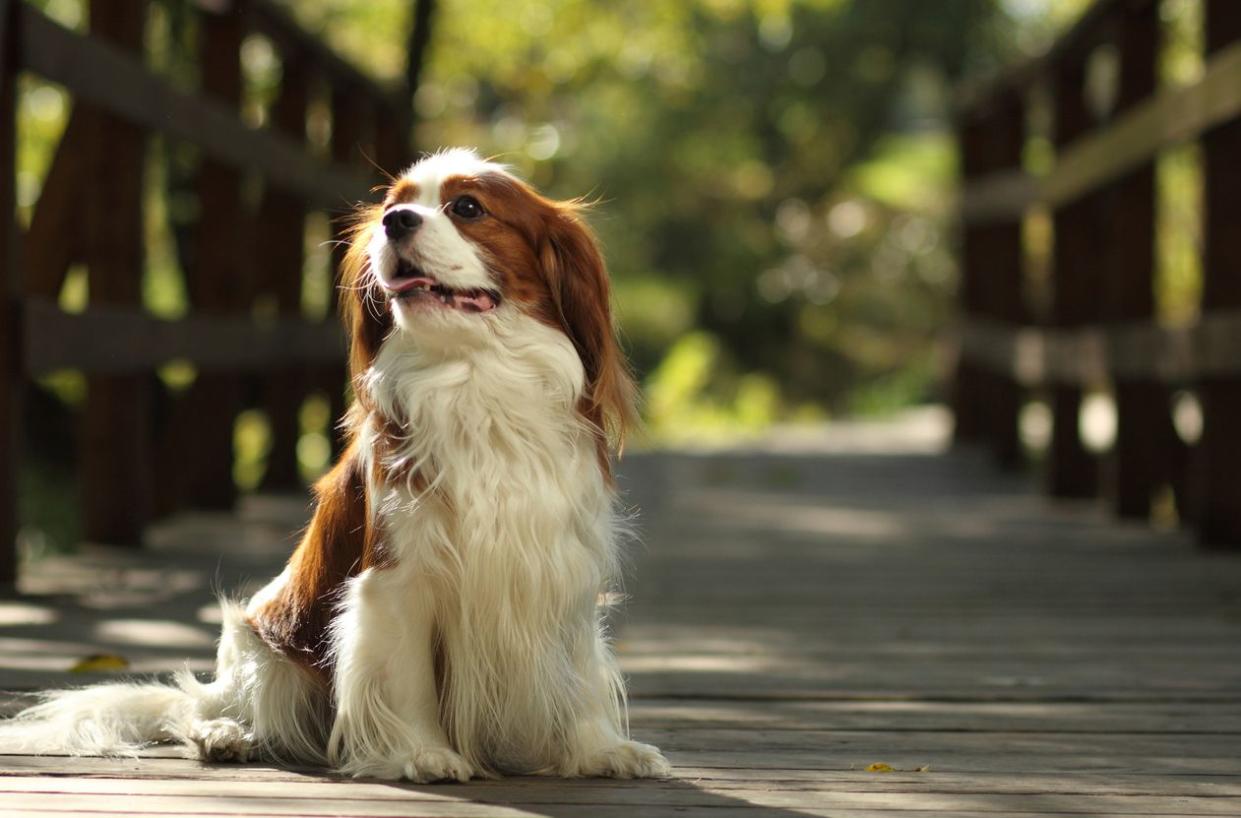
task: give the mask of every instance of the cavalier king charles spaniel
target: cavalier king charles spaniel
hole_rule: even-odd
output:
[[[604,261],[575,204],[548,200],[500,166],[463,149],[425,157],[389,186],[384,204],[361,211],[345,259],[341,283],[354,401],[344,422],[349,443],[337,465],[316,485],[314,517],[283,572],[244,603],[225,602],[215,681],[203,684],[184,671],[175,684],[111,684],[53,693],[0,729],[0,746],[8,752],[117,754],[154,742],[182,741],[210,760],[264,759],[287,764],[326,764],[347,775],[430,782],[510,773],[568,776],[663,777],[670,768],[657,748],[628,739],[625,688],[605,632],[600,601],[618,578],[621,530],[609,448],[634,418],[634,387],[613,327]]]

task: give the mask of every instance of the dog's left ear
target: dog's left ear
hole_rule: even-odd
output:
[[[585,369],[586,381],[583,412],[602,432],[612,437],[618,449],[622,446],[626,432],[637,425],[636,387],[618,340],[611,313],[609,281],[605,265],[593,234],[580,215],[581,206],[573,202],[555,202],[548,211],[540,257],[562,327],[574,344]]]

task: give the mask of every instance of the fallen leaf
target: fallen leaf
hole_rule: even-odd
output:
[[[80,673],[123,670],[129,667],[129,661],[122,656],[114,654],[95,654],[83,658],[77,662],[70,668],[70,672]]]
[[[889,773],[894,772],[894,768],[886,763],[873,763],[865,768],[865,772],[876,773]]]

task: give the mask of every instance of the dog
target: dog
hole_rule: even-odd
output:
[[[628,739],[625,686],[608,641],[601,602],[618,578],[625,526],[612,473],[613,452],[635,419],[635,387],[613,325],[606,265],[577,203],[546,199],[506,168],[463,148],[425,156],[389,185],[383,205],[360,209],[345,252],[341,284],[353,401],[342,423],[348,443],[335,467],[316,484],[313,518],[283,572],[245,602],[225,601],[215,680],[204,684],[186,670],[171,684],[109,684],[51,693],[0,728],[0,745],[10,752],[124,755],[153,742],[182,742],[204,759],[328,766],[348,776],[428,782],[514,774],[666,778],[671,769],[658,748]]]

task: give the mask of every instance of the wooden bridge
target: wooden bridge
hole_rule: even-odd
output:
[[[0,757],[0,815],[48,817],[53,814],[379,816],[845,816],[1221,816],[1241,813],[1241,561],[1222,553],[1203,554],[1185,533],[1111,522],[1089,503],[1046,506],[1023,476],[998,476],[984,457],[968,452],[945,455],[947,420],[926,413],[875,427],[841,424],[811,436],[769,439],[748,449],[716,453],[650,453],[627,458],[623,482],[642,512],[645,545],[637,554],[618,649],[632,688],[632,734],[665,748],[676,778],[661,782],[508,780],[427,786],[341,780],[315,770],[280,771],[265,765],[204,765],[163,749],[138,760]],[[287,532],[304,520],[304,501],[248,498],[238,513],[198,513],[155,525],[145,554],[113,548],[35,565],[23,579],[23,596],[0,606],[0,686],[23,689],[93,680],[63,671],[84,654],[104,651],[126,656],[135,670],[210,669],[215,633],[213,587],[246,588],[277,569],[289,546]]]
[[[1241,8],[1229,0],[1205,0],[1208,55],[1201,78],[1183,88],[1160,88],[1153,77],[1161,26],[1154,0],[1101,0],[1049,55],[966,97],[959,115],[965,162],[962,318],[953,417],[929,408],[880,424],[842,422],[717,452],[641,452],[626,459],[621,481],[643,513],[644,545],[636,554],[617,646],[632,687],[632,733],[666,749],[676,776],[665,782],[509,780],[431,787],[338,779],[320,770],[202,764],[158,748],[137,759],[0,757],[0,814],[457,816],[988,815],[1241,815],[1241,425],[1240,246],[1228,218],[1241,210]],[[66,672],[85,655],[118,654],[138,673],[209,669],[215,631],[214,589],[250,589],[277,570],[306,514],[293,459],[297,406],[313,390],[342,403],[339,335],[331,322],[302,314],[302,239],[306,214],[362,197],[373,180],[366,156],[389,168],[407,159],[406,88],[380,88],[308,37],[266,0],[199,4],[201,87],[193,93],[145,67],[139,53],[142,0],[93,0],[90,34],[64,28],[15,0],[0,0],[0,214],[14,229],[0,232],[6,299],[0,364],[0,543],[12,547],[22,397],[30,407],[33,376],[72,366],[88,376],[80,451],[87,541],[80,553],[31,563],[0,603],[0,684],[13,710],[35,689],[94,681],[103,674]],[[193,182],[201,206],[185,271],[191,311],[175,321],[145,313],[133,271],[141,268],[141,189],[108,159],[141,157],[151,132],[200,151]],[[1153,161],[1171,145],[1200,140],[1206,185],[1203,301],[1196,324],[1161,325],[1152,293]],[[18,230],[14,202],[14,84],[19,69],[59,82],[75,96],[74,112],[29,223]],[[238,499],[232,490],[231,429],[239,410],[257,404],[270,414],[274,437],[267,492]],[[262,126],[247,120],[237,49],[252,31],[269,38],[282,58],[282,84]],[[1078,417],[1087,390],[1112,394],[1119,414],[1116,444],[1102,457],[1084,447]],[[1032,294],[1021,235],[1031,214],[1056,226],[1048,299]],[[1032,104],[1054,108],[1055,166],[1040,177],[1022,167]],[[1028,459],[1017,421],[1035,398],[1050,404],[1051,442],[1035,473],[1010,469]],[[88,266],[92,302],[84,313],[65,313],[55,298],[70,264]],[[1172,424],[1171,395],[1197,397],[1202,435],[1184,437]],[[151,374],[168,361],[191,361],[198,373],[190,390],[174,394]],[[317,144],[302,128],[309,107],[328,114],[331,139]],[[75,242],[64,241],[68,201],[79,200],[89,228]],[[1177,517],[1148,522],[1160,491],[1174,498]]]

